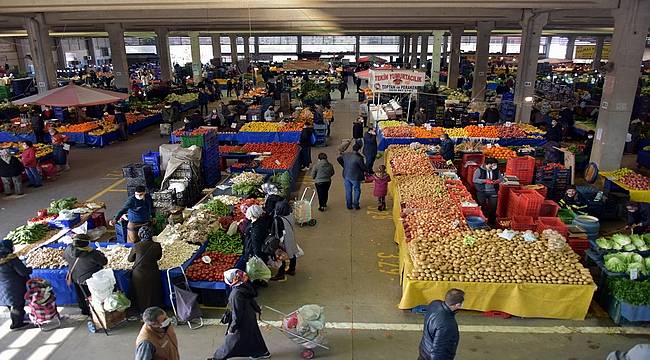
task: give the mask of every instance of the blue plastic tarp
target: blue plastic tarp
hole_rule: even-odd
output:
[[[64,135],[68,137],[68,141],[79,144],[85,144],[85,136],[86,134],[82,132],[64,132]]]
[[[650,168],[650,151],[640,150],[639,149],[637,156],[637,163],[642,166],[648,168]]]
[[[117,131],[110,132],[100,136],[86,135],[85,141],[88,146],[95,147],[103,147],[119,139],[119,131],[115,130]]]
[[[0,142],[15,142],[26,141],[24,140],[30,141],[34,143],[36,143],[36,138],[34,134],[15,134],[8,132],[0,132]]]
[[[128,130],[129,134],[133,134],[138,132],[142,130],[147,127],[160,122],[162,119],[162,115],[160,114],[157,114],[147,117],[141,121],[135,123],[130,125],[128,125]]]

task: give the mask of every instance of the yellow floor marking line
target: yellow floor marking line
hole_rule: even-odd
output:
[[[394,258],[399,259],[399,256],[394,254],[386,254],[382,252],[378,252],[380,253],[377,253],[377,257],[382,258]]]
[[[650,335],[650,327],[617,327],[579,326],[575,327],[565,326],[519,326],[497,325],[459,325],[459,331],[465,333],[493,333],[516,334],[577,334],[600,335]],[[423,327],[421,324],[376,323],[344,322],[327,322],[325,328],[339,330],[356,330],[379,331],[402,331],[421,332]],[[220,318],[204,318],[204,325],[218,325],[223,326],[220,322]],[[63,315],[62,317],[78,321],[87,321],[87,317],[80,315],[71,315],[67,316]],[[274,326],[282,326],[281,321],[265,321]],[[266,326],[262,322],[259,326]]]
[[[108,192],[127,192],[127,190],[125,189],[112,189]]]
[[[86,201],[90,202],[95,200],[99,198],[109,192],[116,187],[122,184],[127,180],[124,179],[120,179],[91,197]]]

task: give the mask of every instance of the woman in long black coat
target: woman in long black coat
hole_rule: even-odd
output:
[[[132,270],[132,296],[136,306],[141,314],[146,309],[153,306],[160,306],[163,297],[162,290],[162,286],[159,267],[157,262],[162,258],[162,249],[160,244],[152,240],[152,234],[151,230],[148,226],[144,226],[139,229],[138,234],[140,241],[133,246],[128,257],[128,262],[134,262]]]
[[[365,163],[368,173],[372,174],[374,173],[373,168],[374,164],[378,151],[378,147],[376,134],[374,129],[370,128],[365,134],[363,138],[363,155],[365,159]]]
[[[271,357],[257,323],[256,314],[261,314],[261,310],[255,299],[258,296],[256,291],[248,280],[246,273],[237,269],[232,269],[224,272],[224,281],[233,288],[229,296],[229,304],[232,314],[232,321],[228,327],[224,344],[216,350],[213,356],[213,360],[221,360],[236,357],[248,357],[256,359],[265,359]]]
[[[26,292],[26,284],[32,271],[31,268],[26,267],[17,257],[13,252],[13,243],[9,240],[4,240],[0,242],[0,305],[9,307],[11,322],[10,329],[18,329],[29,324],[24,322],[25,312],[24,310],[25,302],[24,296]]]

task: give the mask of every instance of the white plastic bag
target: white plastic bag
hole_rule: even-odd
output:
[[[116,283],[115,277],[112,269],[102,269],[92,275],[92,277],[85,281],[90,291],[92,297],[92,301],[93,305],[102,306],[104,300],[110,296],[113,292],[114,287]]]

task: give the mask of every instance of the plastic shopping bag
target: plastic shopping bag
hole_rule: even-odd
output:
[[[246,265],[246,271],[251,281],[259,280],[268,281],[271,277],[271,271],[267,265],[257,256],[253,256],[253,257],[249,259]]]
[[[110,296],[113,292],[114,287],[116,283],[115,277],[112,269],[103,269],[91,275],[93,276],[85,281],[90,291],[90,295],[92,296],[92,302],[100,308],[104,300]]]

